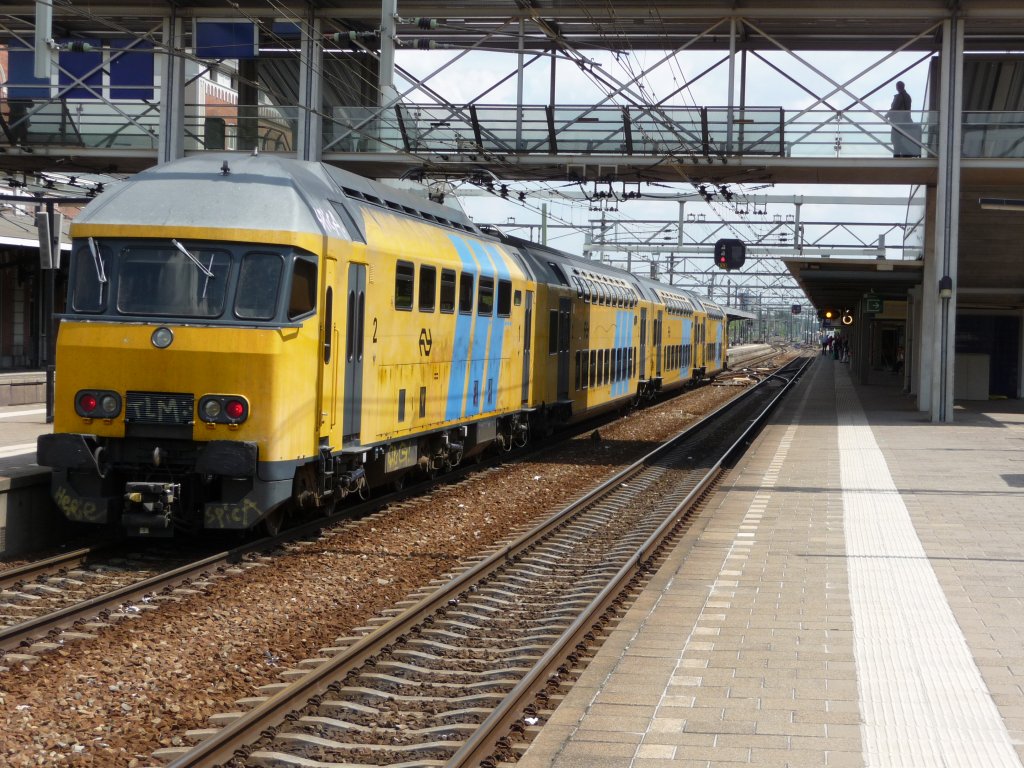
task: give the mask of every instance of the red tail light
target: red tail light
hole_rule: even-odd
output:
[[[74,404],[76,413],[83,418],[91,418],[112,419],[117,417],[121,414],[122,406],[122,399],[119,393],[107,390],[81,390],[76,393]]]
[[[244,397],[237,395],[205,395],[199,399],[198,416],[207,423],[231,424],[239,424],[245,422],[249,415],[249,403]]]

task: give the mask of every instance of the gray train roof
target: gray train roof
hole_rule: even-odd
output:
[[[546,246],[503,234],[498,231],[494,231],[503,243],[517,248],[533,266],[533,270],[544,282],[567,285],[550,267],[550,263],[555,263],[568,273],[574,268],[624,280],[637,289],[641,297],[651,301],[660,302],[659,291],[684,297],[692,304],[695,309],[706,311],[713,316],[724,316],[723,308],[710,299],[700,297],[691,291],[655,280],[638,276],[632,273],[598,261],[593,261]]]
[[[467,231],[479,232],[468,218],[458,211],[325,164],[275,156],[228,152],[200,154],[156,166],[111,187],[78,215],[76,223],[91,224],[210,227],[324,233],[323,216],[317,217],[318,209],[329,199],[351,208],[370,205]],[[361,226],[361,217],[353,216],[353,221]]]

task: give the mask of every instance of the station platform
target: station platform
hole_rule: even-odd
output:
[[[44,403],[30,402],[18,405],[0,405],[0,559],[19,555],[30,550],[54,545],[67,535],[69,523],[57,512],[50,498],[50,471],[36,464],[36,442],[38,436],[52,431],[52,425],[46,422],[46,408]]]
[[[20,371],[0,371],[0,407],[11,405],[46,404],[46,372],[42,370],[22,370]]]
[[[1024,406],[1020,401],[958,403],[952,424],[932,424],[899,389],[894,376],[880,373],[878,385],[853,385],[847,365],[820,355],[721,487],[690,536],[694,547],[678,546],[614,630],[519,762],[517,768],[704,768],[726,766],[902,766],[912,768],[1020,766],[1024,748]]]

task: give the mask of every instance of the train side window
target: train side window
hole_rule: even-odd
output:
[[[435,308],[436,296],[436,267],[421,265],[420,270],[420,278],[418,304],[418,308],[420,312],[433,312]]]
[[[511,296],[512,294],[511,281],[505,280],[499,280],[498,284],[497,305],[497,314],[501,317],[509,317],[511,313]]]
[[[590,350],[589,355],[590,355],[589,366],[589,382],[591,388],[597,385],[597,365],[598,355],[597,350]]]
[[[559,314],[557,309],[552,309],[549,313],[549,354],[553,355],[558,353],[558,330]]]
[[[356,304],[354,291],[350,289],[348,293],[347,304],[346,331],[346,358],[350,363],[353,358],[353,339],[355,331],[355,312]]]
[[[271,319],[275,313],[284,263],[280,254],[253,252],[245,255],[241,263],[238,284],[236,291],[234,313],[237,318],[264,320]]]
[[[473,310],[473,297],[474,277],[472,273],[463,272],[460,276],[459,297],[459,312],[462,314],[471,314]]]
[[[303,316],[310,313],[315,309],[316,301],[317,265],[306,258],[297,258],[293,263],[288,313],[288,320],[293,321]]]
[[[579,350],[578,355],[577,364],[578,370],[577,374],[580,380],[580,387],[584,390],[588,389],[588,350]]]
[[[106,278],[104,265],[111,263],[112,256],[109,249],[94,241],[96,245],[95,257],[87,245],[78,250],[74,260],[71,297],[71,306],[77,312],[101,312],[107,303],[107,288],[109,284]]]
[[[440,309],[441,313],[453,313],[455,308],[456,284],[456,275],[454,271],[449,269],[443,269],[441,276],[440,299]]]
[[[559,265],[553,262],[548,262],[548,264],[554,274],[562,285],[569,286],[569,283],[564,272]]]
[[[522,291],[517,289],[514,293],[514,305],[518,307],[522,305]]]
[[[364,340],[365,334],[361,332],[365,322],[365,290],[358,293],[358,300],[357,315],[359,330],[356,341],[357,348],[356,355],[356,361],[362,361],[364,353]]]
[[[394,305],[396,310],[411,310],[413,306],[414,284],[415,267],[411,262],[398,261],[396,267]]]
[[[478,316],[490,316],[493,314],[494,294],[494,281],[492,277],[487,277],[481,276],[479,280],[478,291],[478,301],[477,312]]]
[[[333,288],[329,286],[326,291],[324,313],[324,323],[323,360],[325,365],[330,364],[333,347],[334,334],[333,321]]]
[[[604,384],[608,384],[611,377],[611,349],[604,349]]]

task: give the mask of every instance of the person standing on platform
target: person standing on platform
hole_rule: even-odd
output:
[[[913,135],[917,127],[913,122],[911,117],[912,99],[909,93],[905,89],[905,83],[899,80],[896,84],[897,92],[894,96],[889,110],[885,115],[891,126],[891,139],[894,157],[916,157],[920,155],[920,148],[914,140]]]

